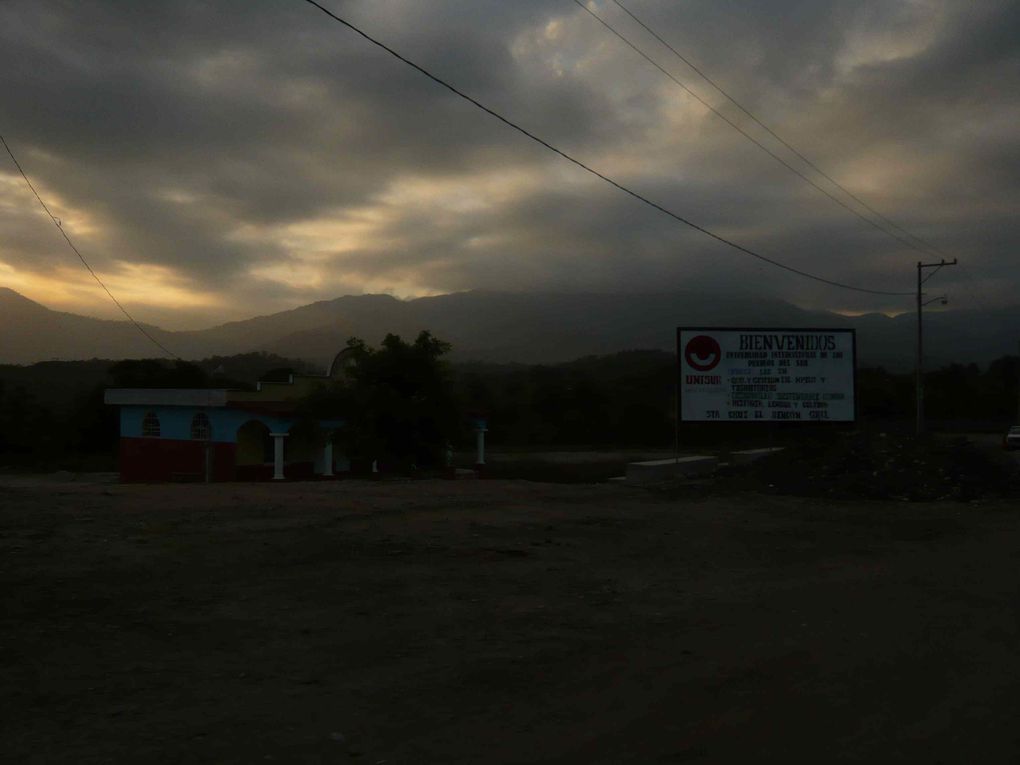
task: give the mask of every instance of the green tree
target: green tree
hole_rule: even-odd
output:
[[[411,344],[392,334],[387,334],[379,348],[371,348],[361,339],[351,338],[346,345],[350,361],[344,378],[309,396],[303,404],[302,411],[312,417],[340,417],[346,422],[337,441],[353,460],[378,460],[390,469],[405,470],[413,466],[424,467],[442,465],[446,443],[458,438],[460,425],[460,414],[450,386],[448,366],[441,358],[451,349],[448,344],[423,330]]]

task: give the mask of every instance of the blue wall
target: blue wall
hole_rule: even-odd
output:
[[[142,437],[142,423],[146,413],[153,412],[160,420],[160,438],[184,440],[191,440],[191,425],[194,414],[204,412],[210,420],[212,441],[224,443],[236,443],[238,428],[252,420],[257,420],[268,426],[271,432],[287,432],[296,422],[296,418],[278,417],[253,413],[236,409],[170,406],[120,406],[120,437],[137,438]],[[319,425],[324,428],[336,428],[344,424],[339,420],[322,420]]]

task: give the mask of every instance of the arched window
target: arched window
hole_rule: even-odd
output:
[[[142,423],[142,435],[145,437],[160,437],[160,422],[158,416],[153,412],[148,412],[144,417]]]
[[[211,424],[209,418],[205,413],[199,412],[194,415],[191,424],[191,438],[195,440],[209,440],[211,437]]]

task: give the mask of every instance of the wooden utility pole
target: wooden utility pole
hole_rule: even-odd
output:
[[[916,298],[917,326],[915,379],[916,419],[916,434],[921,435],[924,431],[923,342],[923,322],[922,317],[923,307],[937,301],[945,305],[948,299],[944,296],[925,301],[923,299],[922,285],[939,270],[944,267],[957,265],[957,258],[950,262],[943,259],[937,263],[917,263],[917,289]],[[923,269],[935,268],[933,272],[926,277],[922,278]]]

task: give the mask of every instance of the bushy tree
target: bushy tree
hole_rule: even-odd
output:
[[[459,411],[451,391],[448,368],[442,357],[451,349],[448,344],[423,331],[410,344],[394,334],[387,334],[379,348],[371,348],[362,340],[352,337],[347,344],[347,363],[345,377],[307,397],[302,409],[305,414],[314,417],[340,417],[346,422],[337,440],[352,459],[378,460],[386,466],[400,470],[442,465],[446,444],[458,436],[460,425]]]

